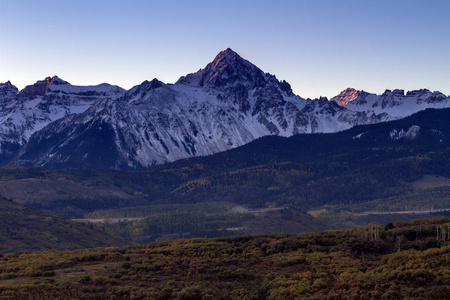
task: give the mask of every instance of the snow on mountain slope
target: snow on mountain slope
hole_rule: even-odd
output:
[[[10,106],[13,102],[15,98],[18,93],[18,89],[8,81],[9,82],[4,83],[0,83],[0,105],[2,109],[2,110]]]
[[[150,82],[146,81],[126,92],[124,96],[114,101],[99,101],[83,113],[59,120],[35,134],[21,151],[19,157],[13,163],[55,167],[64,165],[96,167],[133,168],[168,162],[187,157],[212,154],[242,145],[266,135],[290,136],[297,133],[333,132],[345,129],[355,125],[382,121],[384,115],[380,116],[351,111],[323,98],[316,100],[306,100],[293,94],[289,84],[284,81],[278,81],[275,76],[265,73],[230,49],[219,53],[214,60],[198,72],[182,77],[174,84],[165,84],[155,79]],[[105,149],[102,154],[98,149]],[[98,144],[100,137],[103,142]]]
[[[363,91],[358,91],[352,88],[348,88],[346,89],[336,96],[330,99],[331,101],[335,101],[336,102],[340,105],[345,105],[349,103],[359,97],[362,92]]]
[[[27,86],[20,92],[8,82],[0,85],[0,152],[4,158],[8,156],[10,149],[16,149],[25,144],[33,133],[40,130],[52,122],[73,113],[82,113],[90,107],[97,101],[101,101],[105,99],[114,99],[123,95],[125,91],[119,87],[107,84],[103,84],[96,86],[74,86],[56,77],[48,77],[44,80],[38,81],[33,85]]]
[[[24,120],[37,120],[29,131],[23,129],[24,145],[12,165],[32,165],[56,168],[64,167],[113,168],[138,168],[194,156],[213,154],[243,145],[258,138],[268,135],[290,136],[301,133],[336,132],[358,125],[382,122],[406,116],[428,107],[450,107],[449,99],[438,92],[432,93],[426,90],[409,92],[405,95],[401,90],[388,91],[380,96],[350,89],[345,91],[330,101],[325,98],[306,100],[294,94],[287,82],[278,80],[275,76],[264,72],[228,48],[218,54],[205,68],[182,77],[174,84],[165,84],[157,80],[145,81],[124,93],[111,86],[82,87],[73,87],[58,78],[49,78],[23,93],[36,95],[20,103],[26,112],[21,112]],[[26,144],[27,133],[35,132]],[[47,112],[52,110],[51,117],[45,114],[41,115],[41,111]],[[35,117],[24,116],[33,113],[38,109]],[[48,125],[36,132],[40,125]],[[78,113],[70,116],[69,111]],[[46,109],[40,107],[45,103]]]
[[[335,97],[331,98],[332,101],[344,106],[348,109],[353,111],[357,111],[365,113],[386,114],[386,120],[392,120],[405,117],[427,108],[445,108],[450,106],[450,98],[439,92],[432,92],[426,89],[409,91],[405,94],[404,90],[387,90],[381,95],[376,95],[362,91],[358,91],[354,89],[348,88]]]

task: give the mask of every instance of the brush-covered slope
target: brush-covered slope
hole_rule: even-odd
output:
[[[75,222],[59,217],[47,214],[41,211],[26,207],[11,201],[4,198],[0,198],[0,252],[27,251],[32,251],[44,249],[59,250],[66,250],[73,249],[124,245],[125,241],[120,237],[110,233],[106,232],[100,227]]]
[[[227,238],[180,240],[119,248],[104,248],[65,252],[44,252],[17,255],[13,254],[0,257],[0,298],[26,299],[31,298],[59,299],[63,298],[86,299],[108,299],[112,298],[129,299],[358,299],[363,298],[386,299],[447,299],[450,292],[450,271],[448,264],[450,257],[450,247],[447,236],[449,225],[449,218],[415,220],[409,223],[401,222],[384,226],[375,225],[344,231],[336,231],[291,235],[284,234],[257,236],[242,236]]]

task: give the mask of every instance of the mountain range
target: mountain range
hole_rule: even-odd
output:
[[[450,98],[444,94],[424,89],[406,92],[402,90],[386,90],[381,96],[348,88],[334,98],[304,99],[294,94],[289,84],[263,71],[228,48],[218,54],[205,68],[182,77],[175,84],[166,84],[156,79],[144,82],[127,91],[117,86],[102,84],[95,86],[75,86],[57,77],[48,77],[20,91],[9,82],[0,85],[0,164],[5,165],[20,165],[59,168],[71,167],[127,169],[146,167],[195,156],[202,156],[220,152],[244,145],[263,136],[274,135],[286,137],[298,134],[338,132],[358,125],[378,123],[403,118],[428,108],[450,108]]]

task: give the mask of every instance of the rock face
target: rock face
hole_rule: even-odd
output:
[[[345,105],[354,100],[360,96],[361,92],[356,90],[352,88],[347,88],[338,95],[330,99],[331,101],[335,101],[336,102],[340,105]]]
[[[450,106],[449,98],[440,93],[424,90],[409,92],[405,95],[403,91],[387,91],[380,96],[349,88],[330,101],[325,98],[306,100],[294,94],[287,82],[278,80],[275,76],[264,72],[229,48],[218,54],[205,68],[180,78],[175,84],[166,84],[157,80],[147,81],[125,92],[120,88],[104,84],[93,87],[75,87],[56,77],[46,79],[32,88],[27,87],[12,99],[21,105],[14,110],[14,118],[0,127],[1,141],[14,143],[16,152],[23,145],[18,154],[11,163],[15,165],[31,165],[55,168],[68,167],[111,168],[139,168],[199,155],[208,155],[240,146],[266,135],[290,136],[301,133],[334,132],[344,130],[356,125],[376,123],[404,117],[429,107],[439,108]],[[1,132],[9,132],[15,139],[2,136]],[[19,116],[24,121],[17,123]],[[9,102],[6,98],[0,102]]]
[[[450,106],[450,98],[439,92],[432,92],[426,89],[410,91],[405,94],[404,90],[387,90],[381,95],[377,95],[348,88],[335,97],[331,98],[331,101],[335,101],[340,105],[344,105],[348,110],[363,112],[365,113],[386,114],[389,119],[396,119],[405,117],[427,108],[445,108]]]

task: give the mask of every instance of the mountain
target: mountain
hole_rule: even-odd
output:
[[[95,86],[75,86],[55,76],[46,78],[26,87],[20,93],[18,89],[9,82],[0,85],[0,162],[5,162],[17,153],[20,148],[27,143],[31,135],[51,123],[68,115],[76,113],[82,113],[96,102],[108,99],[114,99],[123,95],[125,91],[119,87],[106,84],[102,84]]]
[[[41,211],[26,207],[11,201],[4,198],[0,198],[0,252],[26,251],[46,249],[59,250],[64,250],[90,247],[111,246],[120,246],[126,243],[121,237],[106,232],[100,228],[95,226],[75,222],[59,217],[47,214]]]
[[[345,107],[350,110],[359,112],[380,114],[387,113],[388,115],[387,119],[397,119],[405,117],[427,108],[442,108],[449,107],[449,98],[445,95],[439,92],[432,92],[426,89],[410,91],[405,94],[404,90],[397,89],[392,91],[387,89],[382,95],[378,95],[356,90],[351,88],[347,88],[338,95],[330,99],[331,100]]]
[[[19,146],[24,145],[11,164],[40,166],[50,168],[79,167],[94,168],[138,168],[165,163],[189,157],[209,155],[244,145],[263,136],[274,135],[286,137],[302,133],[335,132],[347,129],[356,125],[377,123],[404,117],[429,107],[441,108],[450,106],[450,99],[439,92],[424,90],[409,92],[405,95],[398,90],[393,92],[387,91],[381,96],[350,90],[330,100],[323,98],[311,100],[296,96],[287,82],[278,80],[275,76],[264,72],[232,50],[226,49],[218,54],[205,68],[182,77],[174,84],[166,84],[158,80],[146,81],[122,94],[118,91],[112,94],[91,95],[90,102],[77,111],[65,109],[58,114],[42,117],[46,121],[38,122],[39,116],[30,117],[29,131],[5,124],[2,130],[19,131],[21,140],[12,142],[10,153],[17,153]],[[60,88],[69,84],[50,78],[24,89],[19,94],[45,99],[60,89],[59,95],[73,90]]]

